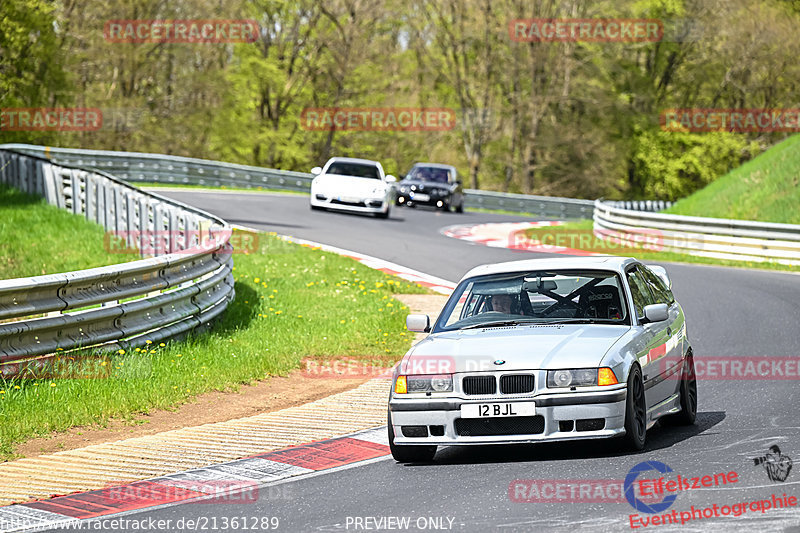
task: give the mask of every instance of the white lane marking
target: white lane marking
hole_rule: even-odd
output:
[[[389,446],[387,426],[381,426],[381,427],[364,431],[350,436],[350,438],[362,440],[382,445]]]

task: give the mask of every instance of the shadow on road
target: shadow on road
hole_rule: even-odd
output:
[[[644,450],[637,452],[625,451],[621,439],[602,439],[532,444],[471,446],[453,446],[440,449],[432,464],[475,464],[572,460],[612,457],[644,455],[660,449],[668,448],[678,443],[705,432],[722,422],[727,417],[723,411],[711,411],[709,412],[698,412],[696,425],[690,426],[663,426],[659,423],[647,432],[647,443]],[[420,463],[412,466],[425,466]]]

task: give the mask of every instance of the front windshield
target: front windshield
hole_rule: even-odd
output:
[[[357,163],[335,162],[328,167],[325,173],[328,174],[332,174],[375,179],[380,179],[380,175],[377,166]]]
[[[590,270],[552,270],[541,271],[508,273],[476,277],[461,283],[447,304],[436,326],[436,331],[444,331],[495,325],[526,323],[577,323],[628,324],[628,317],[623,290],[618,276],[613,272]]]
[[[449,169],[444,168],[420,166],[416,166],[411,169],[407,176],[407,179],[443,183],[448,183],[449,179]]]

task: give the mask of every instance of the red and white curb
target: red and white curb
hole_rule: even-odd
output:
[[[254,503],[258,497],[258,487],[290,478],[319,473],[327,470],[386,457],[389,453],[387,429],[383,426],[345,436],[304,444],[215,465],[116,486],[0,508],[0,533],[20,532],[33,529],[40,530],[54,527],[77,526],[79,521],[179,503]]]
[[[551,253],[582,256],[598,256],[603,254],[577,249],[544,244],[528,237],[525,233],[528,229],[563,225],[562,221],[540,221],[538,222],[488,223],[469,225],[459,225],[447,227],[442,231],[444,235],[476,244],[480,244],[491,247],[522,251],[542,253]]]

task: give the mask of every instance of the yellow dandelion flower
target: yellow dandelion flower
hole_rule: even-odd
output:
[[[165,347],[165,342],[164,344],[163,342],[158,345],[161,347]]]
[[[55,388],[56,386],[57,385],[53,382],[51,382],[50,386],[51,388]]]
[[[20,388],[20,386],[19,385],[15,385],[14,388],[14,389],[19,390]]]
[[[119,351],[118,349],[118,353],[121,355],[124,355],[126,353],[124,349],[120,349]]]
[[[344,320],[340,320],[340,324],[344,324],[346,321]]]
[[[102,366],[106,366],[107,364],[107,362],[105,361],[103,361],[99,364]]]
[[[151,355],[152,354],[156,353],[156,350],[150,350]]]
[[[257,278],[254,278],[254,282],[256,283],[260,283],[261,281],[259,277],[255,277]]]
[[[153,341],[149,340],[144,341],[149,345],[150,344],[152,344],[152,342]]]

